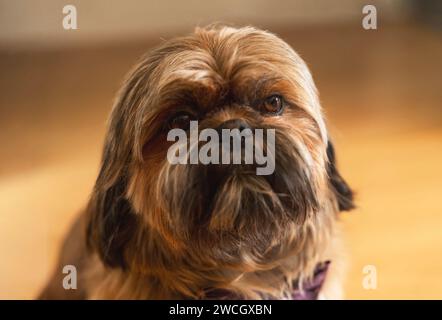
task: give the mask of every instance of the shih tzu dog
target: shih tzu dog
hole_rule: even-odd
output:
[[[342,251],[337,223],[339,212],[353,208],[353,193],[337,171],[333,147],[328,135],[316,89],[306,64],[291,47],[274,34],[251,27],[237,28],[216,25],[197,29],[193,34],[168,41],[144,56],[128,76],[113,108],[105,141],[101,168],[87,208],[71,229],[62,249],[59,266],[39,298],[48,299],[296,299],[341,298]],[[273,164],[267,172],[259,174],[258,169],[265,166],[262,161],[243,162],[200,161],[202,149],[218,134],[227,130],[248,133],[231,138],[241,144],[239,155],[261,151]],[[74,265],[78,273],[77,290],[65,290],[62,286],[64,265]],[[220,145],[212,144],[208,155],[211,160],[217,160],[226,155],[225,141]],[[192,133],[191,124],[210,133],[201,138]],[[170,155],[189,150],[181,159],[194,161],[170,161]],[[184,135],[177,148],[176,136],[171,138],[171,130]],[[231,149],[225,158],[230,161]]]

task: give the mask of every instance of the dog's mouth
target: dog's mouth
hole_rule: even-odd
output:
[[[214,211],[220,206],[219,202],[226,194],[233,193],[240,197],[243,190],[242,186],[244,186],[248,180],[256,179],[256,166],[252,164],[250,165],[225,165],[222,164],[218,165],[211,165],[204,168],[204,174],[201,175],[204,179],[199,187],[204,195],[205,203],[203,217],[205,217],[202,222],[207,222],[208,218],[214,215]],[[264,181],[265,181],[265,178],[258,178]],[[268,190],[270,192],[274,191]]]
[[[256,175],[256,164],[226,165],[208,165],[204,166],[198,165],[189,170],[192,182],[184,192],[182,197],[188,197],[188,205],[192,207],[193,214],[192,219],[196,228],[202,228],[208,230],[221,230],[238,231],[245,228],[250,224],[259,225],[279,224],[290,220],[300,223],[305,220],[308,213],[317,205],[315,196],[312,187],[299,171],[294,162],[286,162],[284,168],[283,163],[277,162],[275,170],[271,175]],[[199,195],[196,200],[195,194]]]

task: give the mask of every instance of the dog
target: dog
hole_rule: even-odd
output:
[[[345,269],[339,224],[339,213],[354,208],[353,192],[337,170],[334,149],[328,134],[316,87],[306,64],[290,46],[274,34],[252,27],[237,28],[223,25],[213,25],[196,29],[192,34],[167,41],[143,57],[127,77],[112,110],[104,145],[101,167],[87,207],[72,227],[64,243],[56,271],[40,295],[40,299],[342,299],[342,277]],[[197,121],[200,129],[252,129],[274,130],[274,171],[266,175],[256,175],[256,164],[171,164],[166,155],[172,143],[168,138],[169,131],[176,128],[188,133],[190,121]],[[78,273],[78,289],[64,291],[62,267],[66,265],[74,265]],[[265,148],[255,143],[255,149]]]

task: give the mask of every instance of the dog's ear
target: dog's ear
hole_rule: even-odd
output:
[[[120,267],[124,269],[126,267],[125,254],[128,242],[132,239],[138,225],[137,216],[133,210],[130,202],[126,197],[127,188],[128,168],[131,157],[131,150],[130,143],[124,140],[123,128],[122,124],[123,118],[116,110],[111,117],[112,120],[106,138],[100,171],[90,200],[87,209],[88,218],[87,233],[87,241],[88,247],[98,252],[99,255],[104,264],[111,267]]]
[[[87,242],[89,247],[97,251],[104,264],[111,267],[117,267],[126,268],[125,250],[135,231],[137,226],[137,217],[133,211],[129,202],[125,197],[125,191],[126,189],[124,181],[120,181],[106,190],[95,190],[88,206],[89,222],[87,228]]]
[[[129,248],[128,244],[136,235],[139,228],[139,215],[135,213],[131,204],[127,197],[127,192],[131,168],[137,153],[134,149],[140,147],[136,144],[137,124],[137,112],[145,102],[144,100],[149,90],[150,76],[161,61],[165,53],[160,50],[142,58],[138,64],[128,75],[119,93],[115,104],[112,110],[104,147],[100,171],[87,209],[89,218],[87,233],[87,242],[90,248],[97,251],[105,264],[114,267],[126,267],[126,257]]]
[[[337,169],[335,153],[333,145],[330,140],[328,141],[327,150],[328,164],[327,171],[331,186],[336,197],[340,211],[349,211],[355,207],[353,200],[353,192],[346,182],[340,174]]]

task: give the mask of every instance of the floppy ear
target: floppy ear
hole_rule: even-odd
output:
[[[339,210],[342,211],[349,211],[355,207],[353,200],[353,193],[351,189],[346,182],[339,173],[337,169],[336,162],[335,153],[333,145],[329,139],[327,147],[328,164],[327,171],[328,175],[332,188],[338,202]]]
[[[112,110],[102,158],[101,168],[87,209],[89,218],[87,233],[87,243],[90,248],[97,251],[105,264],[112,267],[126,267],[125,255],[129,248],[128,243],[134,239],[140,227],[139,217],[133,209],[130,201],[126,198],[128,182],[131,175],[130,170],[135,153],[136,127],[138,117],[137,112],[143,103],[149,89],[150,77],[164,56],[164,49],[159,49],[148,55],[143,57],[128,75],[118,94],[118,98]]]
[[[126,267],[125,254],[127,244],[131,239],[137,227],[137,217],[133,211],[129,202],[125,197],[125,191],[126,189],[124,181],[118,181],[116,184],[105,190],[95,190],[88,207],[89,221],[87,228],[87,242],[90,248],[95,249],[104,263],[111,267],[120,267],[124,269]]]
[[[128,242],[132,239],[138,225],[137,216],[133,210],[130,202],[126,197],[128,172],[128,168],[132,153],[129,139],[124,140],[123,127],[124,118],[115,109],[111,117],[112,121],[109,128],[106,138],[101,167],[94,189],[87,208],[88,219],[87,232],[87,243],[89,248],[97,251],[104,264],[111,267],[126,268],[125,253]]]

